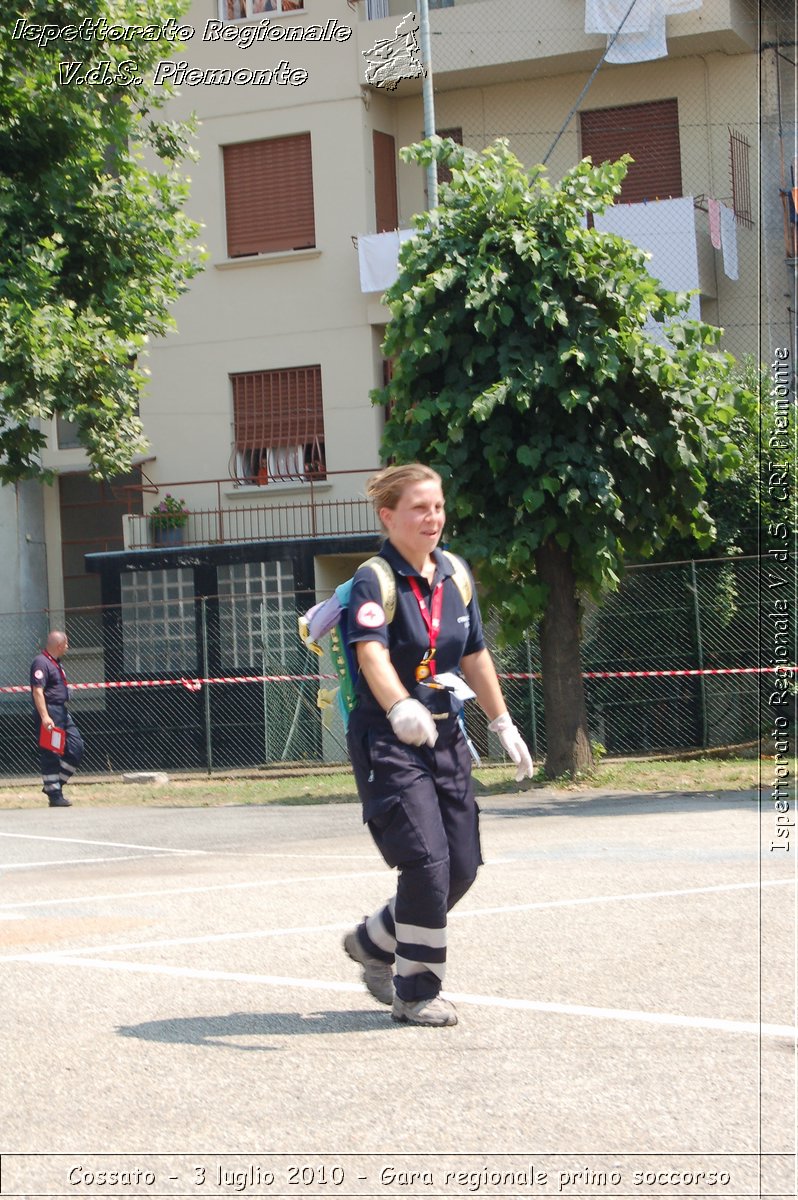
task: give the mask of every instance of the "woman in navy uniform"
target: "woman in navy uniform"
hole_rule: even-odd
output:
[[[64,796],[62,788],[72,777],[82,757],[84,748],[82,738],[74,721],[67,710],[69,691],[64,670],[60,660],[68,648],[67,634],[54,630],[49,633],[44,651],[35,657],[30,668],[31,695],[34,707],[34,724],[37,741],[42,727],[49,731],[56,727],[65,731],[65,746],[61,755],[40,746],[39,751],[44,793],[48,796],[49,807],[71,806],[71,801]]]
[[[391,1006],[394,1020],[441,1027],[458,1023],[455,1007],[439,995],[446,966],[447,913],[472,884],[482,861],[469,749],[459,717],[464,695],[474,695],[516,766],[518,781],[534,772],[530,753],[508,713],[491,656],[486,648],[473,583],[467,602],[455,578],[456,561],[438,549],[446,518],[439,474],[419,463],[384,469],[369,481],[367,493],[388,536],[380,553],[393,570],[396,582],[395,613],[389,621],[383,606],[383,589],[376,571],[365,564],[354,577],[348,609],[348,641],[355,649],[359,673],[356,685],[357,703],[348,721],[348,745],[366,823],[387,866],[399,868],[396,896],[344,938],[344,950],[362,966],[364,983],[376,999]]]

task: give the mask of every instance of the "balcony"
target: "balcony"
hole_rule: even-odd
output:
[[[125,550],[229,545],[256,542],[290,541],[377,534],[380,527],[371,505],[364,497],[365,481],[377,468],[350,472],[327,472],[324,479],[309,478],[302,482],[273,483],[263,486],[237,483],[231,479],[145,483],[120,489],[127,498],[129,511],[122,519]],[[167,494],[180,497],[187,511],[187,522],[178,528],[154,529],[148,515]]]
[[[585,0],[456,0],[451,7],[431,9],[432,61],[436,90],[442,91],[593,69],[606,45],[606,37],[585,33]],[[756,45],[756,23],[746,0],[705,0],[699,9],[667,18],[669,58],[710,53],[738,54],[752,51]],[[362,70],[361,83],[366,84],[366,59],[362,56],[380,39],[391,39],[400,20],[411,8],[404,0],[389,0],[387,17],[368,19],[367,0],[359,0],[360,20],[355,27]],[[392,92],[380,89],[385,95],[402,97],[421,88],[421,80],[403,80],[400,87]],[[379,5],[370,11],[381,12]]]

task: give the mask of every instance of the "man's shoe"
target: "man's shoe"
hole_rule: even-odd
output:
[[[396,1022],[439,1027],[456,1025],[458,1021],[457,1013],[453,1004],[439,996],[413,1001],[405,1001],[396,995],[393,1000],[392,1019]]]
[[[393,965],[368,954],[362,946],[355,929],[344,937],[343,946],[348,956],[362,967],[362,979],[367,989],[376,1000],[385,1005],[390,1005],[394,1002],[393,973]]]
[[[66,807],[71,806],[72,802],[60,791],[59,792],[49,793],[48,796],[48,802],[50,807]]]

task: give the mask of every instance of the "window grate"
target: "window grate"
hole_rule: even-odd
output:
[[[742,134],[729,127],[729,147],[733,210],[737,221],[749,227],[753,226],[750,178],[750,143]]]
[[[234,462],[230,475],[242,482],[263,484],[325,478],[325,454],[323,408],[320,365],[313,365],[287,369],[232,374],[234,429]]]

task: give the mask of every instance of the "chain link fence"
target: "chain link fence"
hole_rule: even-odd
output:
[[[70,706],[87,743],[82,773],[170,770],[220,771],[278,765],[339,763],[347,760],[343,724],[336,705],[318,708],[319,691],[336,687],[333,663],[309,653],[297,637],[297,602],[289,581],[273,571],[269,590],[195,597],[180,570],[163,570],[131,586],[119,608],[0,615],[0,777],[30,776],[37,769],[28,681],[29,665],[51,627],[65,627],[71,643],[65,665],[73,693]],[[773,679],[750,669],[774,664],[761,644],[760,560],[749,558],[646,566],[627,570],[619,590],[599,606],[587,606],[583,626],[583,656],[591,736],[614,756],[744,743],[759,737],[761,701]],[[538,759],[545,755],[546,737],[537,638],[531,634],[514,648],[502,648],[496,621],[487,621],[488,636],[510,709]],[[501,749],[475,704],[468,706],[468,730],[483,759],[500,758]],[[785,592],[790,588],[787,566],[783,567]],[[768,580],[781,568],[768,563]]]

